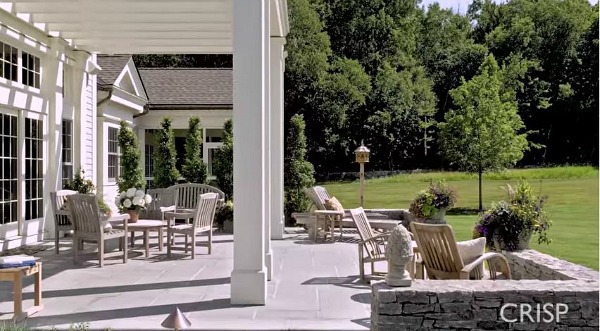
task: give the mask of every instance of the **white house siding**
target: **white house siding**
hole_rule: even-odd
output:
[[[0,199],[0,251],[39,241],[54,234],[53,216],[49,196],[50,192],[60,189],[62,176],[60,170],[62,139],[62,118],[73,119],[78,104],[82,101],[82,90],[73,85],[74,78],[81,77],[87,58],[77,58],[63,41],[47,37],[28,24],[22,21],[9,19],[10,14],[2,12],[0,18],[4,23],[11,22],[10,28],[0,25],[0,42],[17,50],[17,77],[16,81],[10,77],[0,77],[0,115],[12,123],[0,132]],[[39,59],[39,85],[35,87],[29,86],[22,71],[27,59],[23,51]],[[86,127],[83,132],[88,132],[88,115],[95,110],[87,106],[95,104],[94,95],[86,95]],[[39,125],[37,138],[26,132],[26,125]],[[39,147],[40,155],[27,154],[32,145]],[[16,123],[17,133],[14,137],[10,129]],[[93,160],[93,155],[86,150],[85,157]],[[85,165],[93,164],[93,161],[86,161]],[[92,76],[89,84],[95,84]],[[93,142],[93,134],[87,137]],[[3,152],[12,149],[10,153]],[[37,35],[40,39],[34,40]],[[16,165],[16,170],[11,169]]]
[[[96,119],[96,100],[95,96],[96,88],[96,75],[88,75],[87,82],[83,96],[83,101],[81,110],[83,115],[82,128],[83,148],[82,152],[83,156],[82,161],[82,167],[85,171],[87,178],[95,178],[95,157],[94,153],[95,149],[95,137],[96,127],[95,123]]]

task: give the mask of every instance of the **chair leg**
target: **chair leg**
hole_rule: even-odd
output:
[[[102,267],[103,267],[104,263],[104,240],[99,240],[98,243],[98,250],[99,266]]]
[[[196,243],[196,237],[195,233],[192,233],[191,236],[191,258],[194,259],[195,259]],[[187,240],[187,235],[186,238]]]
[[[73,246],[72,244],[73,249],[74,259],[74,263],[78,263],[79,242],[79,240],[76,234],[74,234],[73,239]]]
[[[173,244],[172,235],[173,237],[173,235],[170,228],[168,228],[167,231],[167,257],[170,257],[171,255],[171,248]]]
[[[210,255],[212,252],[212,238],[213,236],[212,229],[209,230],[208,239],[208,254]]]
[[[59,254],[59,231],[57,230],[55,230],[55,253],[58,254]]]
[[[359,244],[358,246],[359,252],[359,259],[358,264],[359,262],[359,268],[360,280],[364,282],[365,280],[364,264],[363,259],[363,250],[362,245]]]
[[[188,236],[189,235],[185,234],[185,251],[186,255],[188,251]]]
[[[124,253],[123,259],[123,263],[127,263],[128,259],[128,241],[127,243],[128,237],[127,235],[126,232],[122,238],[123,244],[123,255]]]

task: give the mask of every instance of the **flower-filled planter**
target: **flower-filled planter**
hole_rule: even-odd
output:
[[[220,230],[226,233],[233,233],[233,201],[229,199],[226,203],[219,207],[215,215],[215,220]]]
[[[121,192],[119,196],[117,196],[115,203],[119,209],[120,213],[128,213],[130,216],[129,222],[134,223],[138,221],[139,217],[139,211],[146,208],[146,206],[152,202],[152,197],[143,191],[136,188],[130,188],[125,191]]]
[[[507,184],[506,190],[508,195],[508,201],[501,201],[493,204],[490,210],[486,211],[475,226],[474,231],[474,238],[481,237],[485,237],[487,242],[488,248],[498,251],[517,251],[529,248],[529,242],[533,234],[538,234],[538,243],[544,243],[548,244],[552,241],[547,237],[547,231],[552,224],[543,208],[547,198],[534,195],[531,186],[526,182],[522,182],[515,188]]]
[[[431,182],[428,189],[420,191],[411,203],[409,210],[412,216],[413,220],[420,222],[431,223],[445,223],[444,219],[447,209],[453,207],[456,202],[456,194],[454,189],[448,186],[443,181]]]

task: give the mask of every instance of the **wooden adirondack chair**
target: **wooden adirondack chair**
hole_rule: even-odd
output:
[[[197,203],[194,210],[190,213],[194,221],[190,224],[184,224],[176,225],[170,220],[180,217],[180,213],[168,212],[164,215],[169,219],[167,230],[167,256],[170,256],[172,250],[184,250],[187,254],[188,246],[188,236],[191,236],[191,251],[192,259],[195,259],[196,234],[204,232],[208,232],[208,254],[212,253],[212,234],[213,224],[217,203],[220,196],[216,193],[206,193],[201,195],[196,199]],[[184,248],[174,247],[174,234],[185,234],[185,244]]]
[[[97,196],[90,194],[74,194],[68,196],[69,211],[73,227],[73,239],[74,261],[78,263],[78,253],[83,247],[83,242],[96,242],[98,245],[98,250],[99,266],[102,267],[104,263],[104,242],[109,239],[120,238],[121,241],[120,246],[123,250],[123,262],[127,263],[127,238],[128,228],[127,226],[129,215],[125,214],[110,218],[111,222],[121,220],[124,224],[122,229],[112,229],[109,231],[105,231],[103,222],[105,221],[100,212],[98,205]]]
[[[465,265],[459,253],[454,233],[450,225],[444,224],[428,224],[415,222],[411,222],[412,231],[417,243],[418,249],[422,256],[424,266],[430,279],[471,279],[469,278],[481,279],[486,278],[477,270],[484,269],[476,267],[481,266],[488,261],[489,271],[489,279],[496,280],[498,271],[502,274],[503,278],[510,279],[511,274],[508,262],[502,254],[496,253],[485,253],[470,263]]]
[[[61,190],[54,192],[50,192],[52,208],[54,216],[55,240],[55,253],[59,254],[59,231],[70,232],[72,229],[72,223],[70,219],[70,214],[68,208],[67,197],[74,194],[77,194],[77,191],[69,190]]]

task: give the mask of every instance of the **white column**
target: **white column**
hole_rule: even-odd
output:
[[[52,220],[52,209],[50,196],[50,192],[62,189],[62,173],[61,165],[62,159],[61,155],[62,149],[62,127],[63,105],[63,59],[66,43],[60,39],[56,38],[50,38],[49,51],[46,55],[44,61],[44,72],[41,91],[51,91],[48,94],[47,121],[48,125],[47,152],[46,173],[44,179],[44,199],[45,203],[44,215],[46,215],[45,229],[50,236],[54,237],[54,223]]]
[[[234,210],[234,267],[231,277],[231,303],[235,305],[240,304],[266,304],[267,290],[266,284],[267,280],[264,259],[264,251],[265,193],[263,189],[265,175],[264,152],[264,123],[265,93],[266,86],[264,74],[264,37],[268,20],[267,12],[268,0],[233,0],[233,83],[233,111],[234,167],[233,172],[235,209]]]
[[[270,192],[271,196],[271,220],[271,239],[283,239],[284,225],[284,180],[283,176],[284,152],[284,71],[285,55],[284,50],[285,38],[281,37],[271,37],[270,54],[271,70],[270,79],[270,135],[271,139],[270,144],[270,172],[271,188]]]
[[[145,178],[145,169],[146,171],[145,165],[146,167],[145,160],[146,160],[145,155],[145,150],[146,152],[145,145],[145,139],[146,135],[145,133],[146,129],[144,128],[140,128],[138,125],[137,132],[138,142],[140,149],[141,161],[141,165],[144,178]],[[145,179],[143,183],[146,183]]]
[[[271,160],[270,152],[271,146],[271,124],[270,105],[271,101],[270,96],[270,46],[270,24],[267,24],[266,32],[263,34],[264,42],[264,56],[263,60],[265,85],[266,85],[264,96],[265,100],[264,115],[264,152],[264,161],[266,172],[264,186],[265,197],[264,206],[265,215],[264,230],[265,240],[264,244],[265,256],[265,264],[267,272],[267,280],[272,280],[272,264],[271,233]],[[267,4],[266,17],[270,17],[270,6]]]

